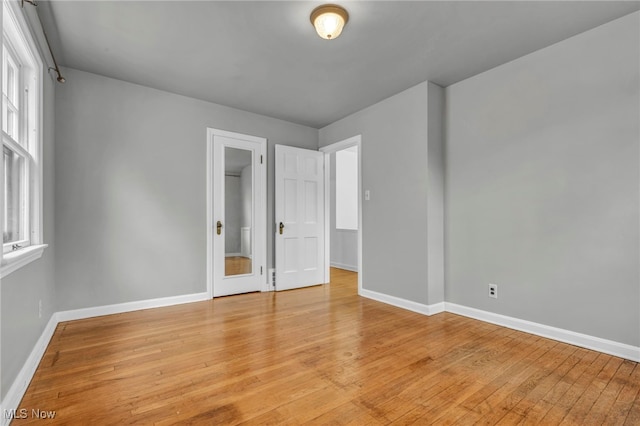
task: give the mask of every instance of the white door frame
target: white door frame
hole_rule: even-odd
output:
[[[265,138],[248,135],[211,128],[207,128],[206,155],[206,197],[207,209],[206,213],[207,257],[206,261],[207,269],[207,294],[209,299],[213,298],[214,272],[214,236],[215,228],[213,216],[214,184],[214,163],[213,159],[214,147],[214,136],[218,136],[255,142],[261,144],[259,154],[262,167],[255,167],[257,180],[262,182],[260,196],[256,198],[256,229],[263,229],[262,233],[256,233],[255,238],[256,246],[262,246],[261,254],[255,260],[255,267],[263,267],[263,274],[262,291],[271,291],[268,283],[267,250],[267,219],[266,215],[267,167],[266,163],[267,157],[266,153],[267,139]]]
[[[356,146],[358,147],[358,230],[357,234],[358,250],[357,256],[358,278],[358,294],[362,293],[362,279],[363,275],[362,260],[362,237],[363,233],[362,224],[362,162],[361,135],[357,135],[350,138],[322,147],[319,150],[324,153],[325,175],[325,282],[329,282],[330,272],[330,212],[333,207],[330,203],[331,199],[330,195],[331,191],[330,182],[330,157],[332,153]]]

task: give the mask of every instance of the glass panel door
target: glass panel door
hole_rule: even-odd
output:
[[[266,248],[267,244],[266,221],[266,152],[267,140],[262,138],[209,128],[208,155],[207,163],[208,173],[208,188],[211,192],[208,201],[207,247],[209,259],[207,267],[208,282],[207,287],[212,297],[216,297],[258,291],[266,291]]]

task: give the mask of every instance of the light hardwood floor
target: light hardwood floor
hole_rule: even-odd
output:
[[[210,301],[102,317],[60,324],[19,408],[56,411],[55,420],[17,419],[14,424],[36,423],[41,424],[303,424],[510,424],[640,425],[640,366],[633,362],[448,313],[428,317],[356,296],[356,274],[332,269],[331,285],[277,293],[258,293],[220,298]]]

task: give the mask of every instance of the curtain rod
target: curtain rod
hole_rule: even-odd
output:
[[[54,64],[54,67],[48,67],[48,71],[54,70],[57,74],[57,78],[56,80],[60,83],[65,83],[66,79],[62,76],[58,65],[54,55],[51,47],[45,30],[41,24],[43,34]],[[21,7],[24,8],[24,3],[28,3],[35,7],[39,6],[35,0],[21,0]]]

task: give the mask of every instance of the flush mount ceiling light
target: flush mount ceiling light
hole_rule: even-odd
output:
[[[341,33],[343,28],[348,21],[349,16],[346,10],[340,6],[332,4],[326,4],[318,7],[313,10],[310,17],[311,22],[314,26],[319,36],[324,39],[336,39]]]

